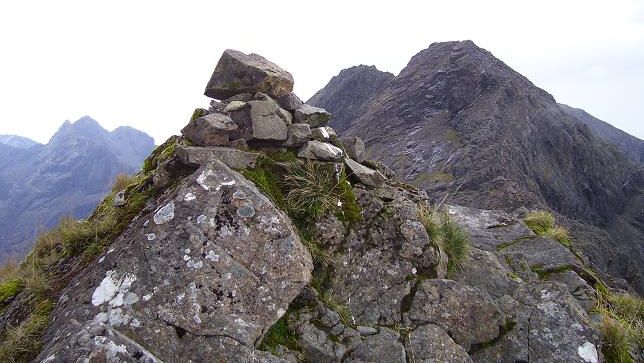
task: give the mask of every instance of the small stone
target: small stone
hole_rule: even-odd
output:
[[[187,126],[182,129],[181,133],[197,145],[202,146],[212,146],[227,145],[229,140],[229,133],[237,128],[237,126],[230,117],[219,113],[213,113],[190,121]]]
[[[370,186],[377,187],[384,185],[386,179],[381,173],[377,171],[364,166],[351,159],[347,158],[345,162],[350,171],[350,176],[352,175],[356,178],[363,184]]]
[[[310,140],[312,133],[309,124],[304,124],[296,123],[288,126],[288,135],[286,140],[283,145],[287,147],[300,147],[308,141]]]
[[[289,111],[293,111],[302,106],[304,104],[301,100],[295,93],[291,92],[278,98],[277,100],[281,106],[285,109]]]
[[[247,103],[242,101],[232,101],[224,108],[224,112],[228,113],[239,110],[240,109],[244,107],[246,107]]]
[[[343,154],[342,150],[330,144],[318,141],[309,141],[303,146],[302,146],[298,152],[298,157],[317,160],[332,161],[338,161],[342,158]]]
[[[211,100],[210,103],[209,113],[222,113],[226,105],[222,102],[217,100]]]
[[[358,325],[357,330],[360,334],[364,336],[371,335],[378,333],[378,331],[376,328],[365,326],[359,326]]]
[[[348,156],[353,159],[357,161],[358,163],[362,163],[365,159],[365,144],[360,138],[355,136],[353,136],[342,139],[342,144],[346,151]]]
[[[219,99],[225,99],[238,94],[245,93],[250,93],[263,92],[275,97],[279,97],[292,92],[294,80],[291,74],[285,70],[261,56],[256,54],[246,54],[239,51],[228,49],[222,55],[205,90],[204,94],[209,97]]]
[[[253,100],[253,94],[251,93],[242,93],[233,96],[225,100],[226,103],[230,103],[234,101],[249,102],[247,101]]]
[[[327,124],[331,117],[330,113],[323,109],[306,104],[304,104],[295,110],[295,119],[297,123],[304,123],[308,124],[312,127],[319,127],[324,126]]]
[[[121,207],[125,205],[125,191],[123,190],[121,191],[120,191],[114,196],[113,201],[113,206],[116,207]]]
[[[337,137],[336,133],[335,132],[331,127],[325,126],[324,127],[320,127],[312,129],[311,131],[311,135],[313,139],[320,141],[327,141],[331,139],[333,137]]]

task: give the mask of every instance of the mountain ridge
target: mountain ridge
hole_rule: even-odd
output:
[[[0,155],[3,162],[3,169],[0,173],[0,234],[2,258],[22,255],[30,245],[33,238],[39,231],[47,229],[56,224],[60,218],[67,215],[75,217],[85,217],[108,190],[115,176],[120,173],[132,173],[139,169],[144,158],[154,146],[154,140],[142,132],[125,129],[125,134],[132,136],[125,139],[121,136],[122,131],[110,133],[91,117],[86,116],[73,123],[65,121],[45,145],[38,144],[26,150],[8,149],[0,150]]]
[[[594,263],[634,282],[639,291],[644,291],[643,270],[644,253],[640,243],[644,237],[641,226],[619,230],[614,219],[629,220],[628,225],[638,226],[641,217],[637,211],[644,175],[641,169],[634,166],[615,148],[608,148],[585,124],[561,110],[551,94],[537,87],[525,77],[470,41],[434,43],[414,56],[398,76],[389,79],[384,87],[374,89],[354,74],[344,79],[335,78],[308,101],[312,104],[325,108],[335,116],[330,125],[338,128],[340,136],[359,136],[366,140],[368,156],[381,160],[405,180],[423,188],[431,195],[450,195],[454,203],[477,208],[512,210],[523,206],[550,208],[571,220],[579,219],[587,225],[599,226],[626,243],[610,239],[600,243],[600,251],[587,251]],[[353,103],[355,108],[368,111],[357,118],[337,104]],[[349,89],[371,96],[346,100],[346,94]],[[615,255],[610,250],[619,250],[621,256],[632,262],[626,266],[620,258],[610,259],[604,256]],[[579,236],[592,234],[575,228]]]

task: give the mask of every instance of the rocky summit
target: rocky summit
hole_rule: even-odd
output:
[[[0,358],[4,360],[134,362],[574,362],[604,362],[604,351],[611,353],[600,327],[604,299],[626,293],[609,286],[581,254],[552,234],[542,233],[548,226],[528,210],[516,214],[431,202],[428,193],[394,179],[392,172],[379,162],[365,158],[365,145],[359,137],[339,138],[327,124],[332,117],[326,110],[302,103],[280,77],[288,73],[263,58],[226,50],[212,78],[206,93],[221,98],[195,110],[181,137],[174,136],[156,149],[128,185],[108,196],[87,221],[60,227],[22,263],[53,282],[38,293],[17,276],[14,290],[2,289]],[[69,228],[86,223],[98,226],[110,223],[111,229],[95,234],[101,238],[84,240],[69,236]],[[15,349],[23,339],[16,327],[36,338],[28,348]]]
[[[644,173],[640,164],[641,141],[624,133],[581,111],[558,104],[550,94],[471,41],[432,43],[412,58],[397,76],[366,66],[358,66],[343,70],[309,100],[311,104],[328,109],[335,116],[330,124],[343,139],[354,135],[366,141],[366,155],[385,163],[402,179],[427,191],[432,199],[440,202],[447,194],[453,203],[481,209],[501,209],[510,212],[522,207],[553,210],[570,231],[574,245],[583,251],[597,268],[623,279],[640,293],[644,293]]]

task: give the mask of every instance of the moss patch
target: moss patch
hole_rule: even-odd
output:
[[[291,313],[290,309],[286,314],[277,321],[267,332],[259,346],[260,350],[268,351],[276,355],[276,350],[278,346],[282,345],[293,351],[299,351],[300,349],[298,342],[298,334],[293,330],[289,328],[287,320]]]
[[[22,279],[16,278],[12,278],[0,284],[0,307],[2,307],[8,299],[15,297],[19,292],[21,292],[24,287],[24,283]]]

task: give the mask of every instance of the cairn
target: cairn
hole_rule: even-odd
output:
[[[348,137],[340,140],[334,130],[328,125],[332,115],[326,110],[303,103],[293,91],[294,80],[290,73],[272,62],[257,54],[247,54],[231,49],[224,51],[206,87],[204,95],[213,98],[208,109],[196,109],[189,123],[182,129],[181,134],[197,146],[208,148],[211,155],[238,169],[254,166],[254,157],[246,155],[248,150],[272,151],[294,150],[299,158],[331,162],[343,162],[355,179],[366,185],[377,187],[384,185],[385,179],[382,173],[362,164],[365,160],[365,145],[359,137]],[[183,152],[187,158],[203,158],[203,152]]]

